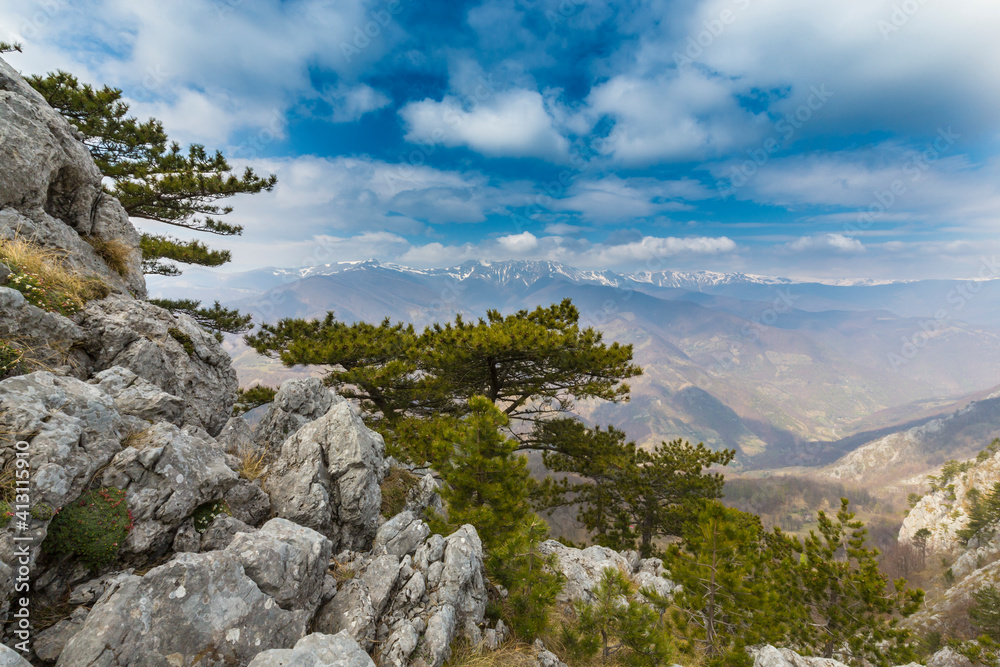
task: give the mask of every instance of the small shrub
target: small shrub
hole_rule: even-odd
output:
[[[131,511],[127,508],[125,491],[117,488],[101,488],[84,493],[76,500],[58,510],[48,528],[48,534],[42,546],[44,551],[58,555],[74,556],[93,569],[97,569],[113,561],[133,525]]]
[[[6,526],[14,515],[13,508],[8,502],[0,500],[0,529]]]
[[[261,385],[256,385],[245,389],[240,387],[238,390],[237,397],[233,407],[233,414],[238,415],[242,414],[262,405],[272,402],[278,390],[273,388]]]
[[[263,481],[266,476],[268,461],[268,453],[266,449],[253,446],[242,446],[236,450],[235,455],[239,461],[238,472],[240,476],[251,481],[259,480]]]
[[[200,533],[204,533],[215,518],[222,515],[231,515],[231,510],[225,501],[220,500],[210,501],[199,506],[192,515],[196,531]]]
[[[194,356],[195,352],[195,348],[193,340],[189,335],[178,328],[174,327],[169,327],[168,332],[177,342],[181,344],[188,356]]]
[[[331,574],[339,584],[343,583],[356,577],[357,573],[354,568],[345,563],[341,563],[335,559],[331,561],[331,566],[327,573]]]
[[[382,499],[381,514],[388,518],[394,517],[404,509],[408,492],[419,484],[419,478],[411,472],[405,468],[391,467],[381,486]]]
[[[106,264],[110,268],[120,275],[124,276],[128,273],[129,265],[129,261],[132,251],[130,247],[119,239],[111,239],[107,240],[92,236],[84,236],[84,240],[91,245]]]
[[[55,515],[55,510],[49,505],[45,503],[40,503],[30,508],[30,514],[35,520],[46,521],[53,518]]]

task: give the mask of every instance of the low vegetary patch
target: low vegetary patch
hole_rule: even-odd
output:
[[[42,546],[44,551],[56,555],[74,556],[93,569],[97,569],[115,560],[122,544],[133,526],[133,519],[126,502],[126,491],[115,488],[102,488],[86,492],[77,499],[58,510],[48,528],[48,534]]]

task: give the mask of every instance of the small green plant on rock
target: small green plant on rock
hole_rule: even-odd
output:
[[[231,511],[227,503],[222,500],[218,500],[205,503],[199,506],[192,515],[196,531],[203,534],[216,517],[223,515],[231,515]]]
[[[5,527],[10,521],[14,514],[12,506],[7,501],[0,500],[0,528]]]
[[[419,478],[407,469],[398,467],[391,467],[381,486],[382,497],[381,514],[388,518],[396,516],[405,508],[408,492],[419,484]]]
[[[0,339],[0,379],[22,374],[24,372],[23,353],[7,341]]]
[[[48,534],[43,544],[43,550],[51,554],[75,557],[93,569],[97,569],[114,561],[122,544],[133,526],[131,511],[127,507],[125,490],[115,488],[101,488],[84,493],[76,500],[64,506],[56,512],[48,528]]]
[[[195,348],[193,340],[189,335],[178,328],[174,327],[171,327],[167,330],[171,337],[181,344],[188,356],[193,356],[195,353]]]

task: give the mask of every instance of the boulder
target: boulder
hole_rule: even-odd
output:
[[[117,454],[104,472],[102,480],[105,486],[126,489],[128,505],[133,517],[134,525],[121,549],[123,555],[132,554],[146,560],[165,554],[181,524],[205,503],[218,500],[237,483],[237,474],[226,465],[223,451],[212,439],[194,432],[180,429],[169,423],[161,422],[150,427],[145,434],[142,448],[128,447]]]
[[[250,533],[237,533],[226,550],[238,554],[247,575],[282,608],[290,610],[304,609],[315,611],[319,604],[323,589],[324,580],[330,559],[331,542],[315,531],[280,518],[269,520],[260,530]]]
[[[232,516],[220,515],[213,520],[201,537],[199,546],[201,551],[223,550],[230,545],[238,533],[254,533],[256,529]]]
[[[274,649],[260,653],[251,661],[248,667],[374,667],[374,663],[365,651],[345,631],[334,635],[313,633],[298,641],[292,649]]]
[[[400,557],[414,553],[420,544],[430,535],[430,528],[413,511],[403,511],[385,523],[378,529],[373,544],[373,551],[382,552]]]
[[[95,276],[117,292],[145,297],[138,233],[119,202],[105,193],[102,187],[102,177],[79,133],[4,61],[0,58],[0,238],[11,238],[15,233],[61,255],[65,264],[81,274]],[[121,249],[124,264],[119,271],[111,268],[99,250],[113,243]]]
[[[754,667],[848,667],[843,663],[833,659],[805,657],[799,655],[790,649],[778,648],[769,645],[750,650],[754,660]]]
[[[207,667],[249,663],[258,653],[276,648],[290,648],[305,635],[323,584],[329,543],[322,535],[279,519],[270,522],[253,536],[260,536],[256,546],[252,540],[236,541],[224,550],[198,554],[182,553],[142,577],[124,576],[97,601],[81,629],[67,644],[57,663],[58,667],[121,667],[145,665],[203,665]]]
[[[165,421],[182,426],[182,417],[185,407],[183,400],[166,392],[127,369],[116,366],[96,374],[89,382],[98,386],[112,398],[119,412],[153,422]]]
[[[343,400],[328,388],[317,378],[287,380],[282,384],[261,420],[254,429],[253,438],[258,445],[270,451],[277,451],[286,439],[307,423],[314,421],[328,412],[334,402],[339,402]]]
[[[266,485],[276,514],[324,533],[332,538],[335,552],[346,549],[368,550],[376,532],[381,501],[380,485],[384,475],[384,443],[381,436],[367,428],[346,401],[336,402],[326,414],[302,427],[284,442],[279,456],[273,465]]]
[[[571,603],[576,601],[591,602],[595,599],[592,592],[599,582],[605,569],[610,567],[631,573],[632,568],[624,555],[606,547],[592,546],[582,550],[568,547],[555,540],[549,540],[539,545],[539,552],[544,555],[555,555],[558,563],[557,568],[565,577],[563,589],[557,598],[560,602]]]
[[[0,320],[0,339],[15,341],[25,349],[30,349],[30,359],[46,368],[65,370],[69,374],[84,380],[92,360],[79,348],[85,336],[83,330],[71,320],[57,313],[49,312],[30,304],[20,292],[6,287],[0,287],[0,312],[3,316]]]
[[[93,360],[94,370],[99,371],[116,366],[125,368],[169,394],[184,400],[183,424],[199,425],[212,435],[218,434],[229,420],[237,389],[237,378],[230,359],[215,338],[186,315],[173,313],[146,302],[112,296],[102,300],[90,302],[83,313],[80,325],[85,332],[86,350]]]
[[[373,645],[376,633],[377,618],[367,585],[360,579],[355,578],[347,581],[339,588],[335,596],[319,610],[315,622],[315,629],[320,632],[332,634],[345,633],[366,650],[370,649]]]
[[[251,526],[258,526],[271,517],[272,509],[270,498],[258,483],[241,477],[234,486],[227,491],[223,497],[234,518]]]
[[[89,609],[82,607],[78,607],[66,618],[61,620],[52,626],[41,631],[32,640],[32,650],[39,659],[48,663],[55,662],[59,657],[69,640],[77,634],[82,627],[86,618],[89,613]]]
[[[25,434],[27,446],[22,450],[31,464],[30,496],[34,505],[58,508],[79,497],[98,473],[121,449],[120,439],[127,430],[126,423],[107,394],[99,388],[70,377],[57,376],[49,372],[37,372],[0,381],[0,431]],[[29,529],[21,534],[31,536],[30,567],[36,572],[35,563],[51,517],[37,512],[29,521]],[[4,529],[0,529],[0,561],[12,564],[14,556],[13,527],[13,521]],[[0,441],[0,467],[13,466],[18,453],[13,442]]]

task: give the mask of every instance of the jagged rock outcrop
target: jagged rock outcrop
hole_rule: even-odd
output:
[[[332,538],[336,550],[368,550],[376,532],[381,500],[380,484],[386,472],[384,462],[385,445],[381,436],[367,428],[345,400],[339,398],[325,414],[303,426],[285,441],[278,457],[272,466],[266,486],[276,515],[316,529]]]
[[[273,649],[257,655],[248,667],[375,667],[371,659],[346,632],[342,632],[335,635],[316,633],[311,634],[298,641],[293,649]]]
[[[143,432],[141,447],[127,447],[115,456],[102,476],[103,485],[125,490],[134,525],[121,549],[122,556],[135,555],[148,559],[158,557],[166,552],[177,530],[202,504],[221,499],[226,491],[236,484],[238,476],[226,463],[222,449],[210,438],[194,429],[180,429],[166,422],[159,422]]]
[[[97,386],[88,384],[74,378],[58,376],[48,372],[38,372],[0,381],[0,432],[12,434],[28,444],[23,451],[28,453],[31,466],[30,495],[33,505],[59,508],[76,498],[85,491],[93,478],[122,449],[121,440],[129,430],[129,423],[116,407],[113,398]],[[30,566],[33,570],[51,517],[31,516],[29,529],[21,534],[32,537]],[[0,560],[10,564],[14,560],[13,521],[0,534]],[[13,467],[17,454],[16,441],[4,437],[0,442],[0,467]]]
[[[925,635],[931,632],[940,632],[946,636],[974,636],[966,611],[974,602],[971,594],[987,586],[1000,586],[1000,561],[995,561],[975,570],[959,581],[927,602],[923,608],[903,621],[904,626],[914,629],[919,635]]]
[[[139,250],[139,236],[118,201],[104,193],[101,184],[102,178],[78,132],[4,61],[0,59],[0,209],[0,238],[10,238],[14,232],[63,255],[66,263],[82,274],[96,276],[116,291],[145,297],[145,287]],[[98,250],[112,242],[123,250],[121,273],[111,268]]]
[[[587,603],[594,601],[593,591],[602,578],[605,569],[612,568],[627,573],[637,588],[650,587],[662,596],[670,596],[676,586],[664,576],[665,571],[661,560],[653,558],[640,559],[636,552],[621,553],[605,547],[593,546],[581,550],[567,546],[555,540],[550,540],[539,545],[539,554],[556,556],[557,569],[565,578],[563,588],[556,600],[565,603],[580,601]]]
[[[335,401],[342,400],[317,378],[287,380],[282,384],[268,408],[253,432],[254,441],[265,450],[276,452],[288,438],[306,424],[320,418],[327,413]]]
[[[84,332],[76,323],[57,313],[48,312],[30,304],[19,291],[0,286],[0,339],[15,341],[31,349],[34,363],[83,379],[92,361],[79,345],[84,340]]]
[[[977,462],[968,470],[959,473],[945,484],[945,488],[925,495],[910,511],[902,524],[898,538],[901,543],[912,543],[918,530],[925,528],[931,532],[926,542],[928,552],[942,554],[953,554],[962,550],[957,531],[967,527],[969,506],[968,495],[970,489],[976,489],[981,493],[988,493],[996,483],[1000,483],[1000,451],[985,460]]]
[[[66,667],[195,664],[213,666],[248,664],[258,653],[273,648],[290,648],[305,635],[322,587],[331,543],[318,532],[275,518],[255,534],[256,540],[235,541],[225,550],[199,554],[183,553],[141,577],[131,576],[121,581],[97,602],[77,634],[68,642],[56,665]]]
[[[103,300],[91,302],[84,311],[81,323],[86,335],[85,344],[87,351],[93,359],[95,372],[115,366],[126,368],[166,392],[182,399],[185,405],[183,423],[200,426],[212,435],[218,434],[229,420],[238,385],[236,374],[230,359],[213,336],[195,323],[190,317],[175,314],[146,302],[113,296]]]

